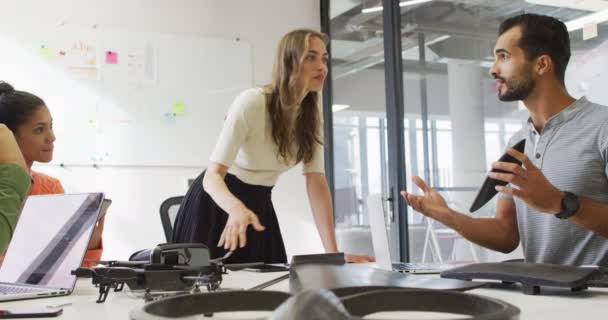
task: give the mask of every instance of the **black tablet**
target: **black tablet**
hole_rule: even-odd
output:
[[[478,193],[470,208],[470,212],[475,212],[492,199],[497,193],[495,187],[498,185],[504,186],[508,183],[503,181],[491,178],[487,176],[483,183],[481,188]],[[498,161],[502,162],[506,162],[515,163],[519,165],[523,164],[520,161],[506,153],[504,153]],[[525,146],[525,139],[515,144],[512,148],[524,154]],[[509,173],[505,171],[498,169],[492,169],[491,172]]]

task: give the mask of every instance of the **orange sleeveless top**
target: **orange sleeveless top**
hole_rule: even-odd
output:
[[[61,194],[65,193],[65,192],[59,180],[55,178],[39,172],[31,171],[32,181],[32,186],[30,190],[30,195],[36,195],[57,194]]]

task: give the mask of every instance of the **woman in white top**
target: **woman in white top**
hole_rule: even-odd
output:
[[[302,161],[308,195],[316,224],[326,252],[337,252],[330,193],[324,173],[321,117],[318,106],[318,94],[322,89],[327,72],[328,55],[326,49],[327,38],[324,34],[311,30],[295,30],[283,36],[278,45],[274,66],[272,83],[262,88],[249,89],[240,94],[234,101],[227,115],[221,134],[211,157],[209,167],[195,180],[181,204],[174,227],[173,243],[196,242],[208,244],[213,259],[222,256],[228,251],[234,251],[228,263],[237,263],[261,261],[268,263],[286,262],[286,254],[277,218],[271,200],[271,191],[280,174]],[[347,261],[354,262],[372,261],[372,257],[364,256],[346,255]]]

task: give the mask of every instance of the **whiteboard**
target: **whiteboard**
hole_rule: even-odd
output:
[[[192,36],[151,33],[141,33],[106,30],[68,30],[64,29],[19,36],[15,39],[0,39],[0,48],[10,57],[0,64],[4,71],[1,79],[10,82],[18,89],[32,92],[45,100],[52,113],[56,138],[53,164],[76,164],[155,166],[191,166],[198,167],[206,165],[231,102],[243,90],[252,86],[252,61],[250,44],[238,39],[216,39]]]

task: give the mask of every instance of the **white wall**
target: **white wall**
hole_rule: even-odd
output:
[[[87,28],[92,27],[138,32],[157,32],[233,39],[237,37],[252,44],[254,84],[259,85],[269,82],[275,46],[280,36],[291,29],[302,27],[319,28],[320,14],[318,1],[286,0],[268,0],[260,1],[238,0],[57,0],[52,2],[29,0],[12,1],[0,0],[0,37],[7,37],[19,42],[19,35],[28,32],[62,32],[58,25],[62,23],[67,26]],[[201,163],[201,168],[107,167],[74,167],[62,168],[52,165],[36,166],[37,169],[59,178],[68,192],[102,191],[115,201],[107,216],[104,234],[104,259],[125,259],[135,250],[152,247],[164,241],[158,210],[161,203],[167,197],[184,194],[186,190],[186,179],[196,177],[207,163]],[[300,168],[295,168],[283,176],[274,190],[274,199],[287,249],[289,255],[322,251],[322,246],[311,216]],[[188,143],[195,149],[198,138],[194,137]],[[194,91],[197,87],[195,83],[189,84]],[[44,214],[53,214],[51,209]],[[28,90],[21,85],[18,89]]]

